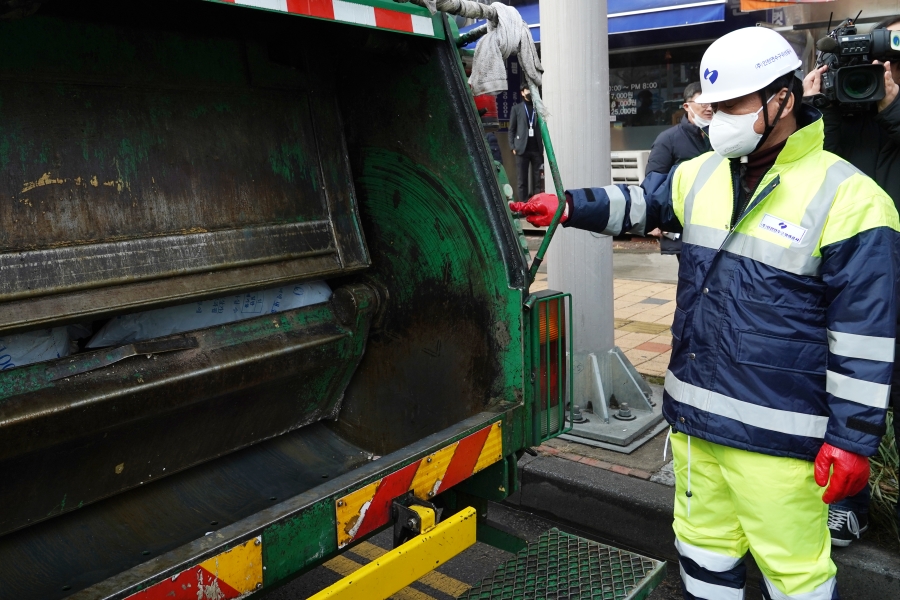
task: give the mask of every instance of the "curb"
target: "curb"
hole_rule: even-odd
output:
[[[519,463],[520,489],[506,500],[507,504],[571,524],[621,548],[672,562],[677,561],[672,526],[675,488],[643,480],[644,472],[557,451],[555,455],[542,447],[538,457],[524,457]],[[864,600],[900,598],[900,556],[865,542],[858,542],[846,549],[835,550],[831,556],[838,566],[838,581],[843,600]],[[760,575],[751,558],[748,563],[751,586],[757,585]]]
[[[600,460],[571,453],[561,451],[550,446],[543,445],[535,449],[540,455],[553,456],[562,459],[587,465],[593,467],[644,480],[651,480],[652,473],[640,469],[630,468]]]

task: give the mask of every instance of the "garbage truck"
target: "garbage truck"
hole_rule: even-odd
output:
[[[479,539],[502,536],[483,519],[487,500],[501,500],[517,489],[517,461],[524,451],[563,432],[570,393],[570,296],[552,291],[530,292],[529,256],[507,207],[512,192],[499,165],[491,160],[458,51],[459,33],[454,19],[413,4],[381,0],[160,0],[139,4],[102,0],[0,0],[0,346],[0,559],[0,599],[221,599],[263,594],[390,525],[401,542],[453,517],[474,523]]]

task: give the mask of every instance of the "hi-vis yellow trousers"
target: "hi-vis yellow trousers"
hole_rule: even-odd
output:
[[[678,433],[671,433],[671,441],[676,479],[674,526],[686,599],[743,600],[746,580],[745,554],[750,551],[764,576],[763,596],[771,600],[832,600],[838,598],[835,578],[836,567],[830,558],[830,536],[827,526],[828,507],[821,499],[825,490],[814,482],[813,463],[798,459],[778,457],[727,447]]]

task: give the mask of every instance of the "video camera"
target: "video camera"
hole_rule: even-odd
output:
[[[828,70],[822,74],[821,94],[814,103],[821,107],[835,102],[845,109],[862,108],[884,98],[886,92],[884,82],[884,67],[872,61],[900,60],[900,32],[883,29],[875,30],[867,34],[858,34],[854,19],[848,18],[816,43],[817,52],[817,67],[828,64]]]

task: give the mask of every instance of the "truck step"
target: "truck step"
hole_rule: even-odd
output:
[[[492,575],[485,578],[460,597],[460,600],[504,600],[534,598],[568,600],[643,600],[662,581],[666,573],[666,563],[562,532],[555,528],[546,532],[518,553],[515,558],[499,566]]]

